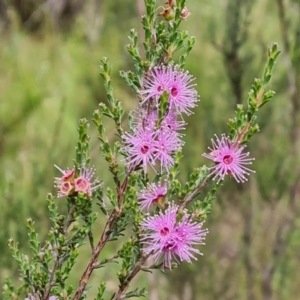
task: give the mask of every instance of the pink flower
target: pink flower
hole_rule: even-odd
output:
[[[173,109],[169,109],[169,111],[162,121],[162,127],[164,127],[174,131],[184,130],[186,124],[184,120],[178,120],[177,117],[176,111]]]
[[[145,75],[143,82],[144,89],[140,90],[140,94],[145,96],[142,102],[140,103],[144,104],[147,101],[151,99],[159,100],[158,99],[162,96],[163,92],[168,90],[169,83],[172,77],[172,68],[168,67],[169,68],[162,66],[164,67],[158,68],[153,68],[150,72]]]
[[[126,133],[122,136],[125,143],[124,149],[128,155],[127,160],[129,165],[136,167],[142,165],[145,172],[146,172],[148,163],[154,167],[155,161],[154,157],[156,152],[154,134],[156,132],[149,130],[150,131],[143,129],[141,126],[136,128],[136,130],[132,134]]]
[[[83,165],[80,170],[80,175],[74,181],[75,192],[79,192],[85,194],[89,197],[93,196],[92,195],[92,191],[100,187],[101,183],[97,180],[92,180],[95,173],[95,167],[87,168]]]
[[[184,20],[186,20],[191,14],[191,13],[188,9],[187,7],[184,7],[181,12],[180,14],[180,18]]]
[[[147,188],[142,190],[141,191],[137,193],[138,198],[141,208],[144,209],[149,210],[152,203],[160,203],[166,195],[167,193],[167,189],[166,185],[162,186],[161,186],[160,182],[159,184],[150,183],[152,184],[148,184]]]
[[[67,196],[71,195],[74,191],[72,183],[68,181],[64,182],[65,181],[61,182],[60,186],[58,191],[59,197]]]
[[[170,82],[169,89],[169,104],[177,110],[180,113],[192,114],[190,109],[195,107],[199,99],[197,92],[194,88],[196,84],[191,84],[192,81],[194,81],[194,77],[190,75],[187,71],[183,72],[175,68],[172,81]]]
[[[141,241],[143,244],[145,253],[152,255],[156,263],[163,257],[163,265],[168,268],[171,268],[171,262],[174,257],[177,260],[191,262],[191,259],[196,259],[195,254],[201,255],[200,251],[194,248],[195,245],[204,245],[204,240],[208,230],[202,228],[203,223],[195,223],[190,220],[190,216],[186,211],[180,220],[177,220],[177,216],[178,206],[171,204],[165,212],[160,211],[158,215],[151,216],[141,223],[141,228],[149,232],[143,234]]]
[[[170,166],[174,165],[174,159],[172,156],[174,152],[181,149],[183,142],[179,138],[178,134],[174,131],[167,129],[164,130],[147,127],[145,129],[140,126],[134,129],[136,130],[132,133],[126,133],[122,136],[125,143],[124,151],[128,154],[127,160],[129,165],[136,167],[142,165],[145,172],[147,171],[147,166],[150,165],[153,167],[155,166],[156,162],[160,162],[161,168],[165,168],[168,172]]]
[[[73,193],[79,192],[85,194],[89,197],[93,196],[92,195],[92,191],[100,187],[101,183],[97,180],[92,180],[95,172],[95,168],[87,168],[84,166],[81,167],[79,176],[76,178],[75,172],[75,168],[71,170],[67,170],[65,171],[61,169],[55,165],[56,168],[63,174],[62,177],[55,177],[55,186],[58,191],[58,197],[71,196],[75,194]]]
[[[141,103],[143,104],[151,99],[158,102],[163,93],[167,92],[169,96],[168,101],[169,101],[170,109],[174,109],[178,114],[184,113],[191,114],[191,108],[194,108],[199,100],[199,97],[196,90],[194,88],[196,84],[192,84],[194,77],[190,75],[187,71],[182,71],[176,66],[170,66],[166,67],[162,66],[163,67],[152,69],[145,77],[143,83],[144,89],[140,90],[140,94],[145,97],[144,98]]]
[[[66,169],[68,170],[63,170],[56,165],[54,165],[63,175],[60,177],[56,177],[54,178],[55,186],[57,189],[58,197],[70,196],[74,193],[74,189],[73,180],[74,182],[75,169],[70,169],[72,170]]]
[[[75,173],[75,171],[73,168],[72,170],[62,171],[63,173],[64,171],[62,178],[63,181],[67,181],[72,180],[73,177]],[[60,170],[60,169],[56,166],[59,170]]]
[[[248,180],[246,176],[250,175],[250,172],[256,172],[245,166],[252,164],[253,158],[248,158],[250,152],[244,153],[243,152],[247,145],[240,146],[236,143],[232,141],[223,133],[220,140],[216,135],[216,141],[212,140],[212,148],[209,147],[210,153],[204,153],[203,156],[214,161],[215,165],[210,168],[211,172],[210,175],[213,176],[213,180],[217,179],[217,183],[224,179],[226,175],[232,176],[238,182],[244,182]]]
[[[184,261],[191,262],[191,258],[197,260],[194,254],[203,255],[199,250],[194,248],[193,245],[205,245],[204,240],[208,232],[208,229],[202,229],[204,222],[198,223],[190,221],[190,216],[186,213],[178,224],[176,230],[165,251],[167,255],[169,262],[174,254],[177,257],[179,257],[180,261]]]
[[[75,191],[87,194],[89,196],[91,196],[91,190],[90,183],[87,179],[80,177],[78,178],[76,178],[74,182],[75,187]]]
[[[172,156],[175,152],[181,149],[182,147],[183,142],[179,139],[177,134],[173,131],[169,130],[165,129],[167,130],[162,130],[158,131],[157,135],[156,146],[157,152],[155,158],[159,160],[161,164],[161,166],[167,170],[168,171],[170,167],[174,164],[174,159]]]

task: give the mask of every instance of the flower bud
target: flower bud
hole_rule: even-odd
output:
[[[164,3],[167,5],[168,5],[173,8],[176,6],[176,0],[168,0]]]
[[[180,14],[180,18],[184,20],[186,20],[191,14],[191,13],[188,9],[187,7],[184,7],[181,12]]]
[[[159,16],[162,16],[166,21],[170,21],[174,19],[175,15],[175,14],[172,8],[170,7],[166,8],[165,7],[163,11],[159,13]]]

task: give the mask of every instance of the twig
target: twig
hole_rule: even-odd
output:
[[[118,190],[118,194],[117,199],[119,209],[121,209],[121,208],[123,197],[128,185],[128,180],[132,172],[132,169],[129,169],[121,186]]]
[[[88,232],[88,237],[92,252],[92,254],[95,252],[94,241],[93,235],[91,231]]]
[[[182,210],[187,207],[192,200],[203,190],[205,186],[209,183],[210,179],[209,177],[206,177],[203,181],[194,191],[187,195],[185,197],[182,204],[180,206],[178,210]]]
[[[50,276],[49,283],[46,288],[43,296],[43,300],[45,300],[49,299],[51,289],[54,284],[54,276],[56,271],[60,264],[60,257],[58,256],[57,255],[56,260],[54,266],[50,273]]]
[[[49,283],[45,291],[43,298],[43,300],[47,300],[49,297],[51,289],[54,284],[54,276],[57,269],[61,263],[61,259],[57,254],[56,260],[54,264],[53,268],[50,273],[50,276]],[[69,227],[73,221],[74,217],[75,207],[75,205],[72,201],[71,203],[71,207],[70,207],[68,215],[67,220],[63,229],[64,236],[65,234],[66,236]]]
[[[111,229],[115,223],[117,219],[116,215],[116,211],[114,210],[111,214],[106,224],[100,239],[94,250],[94,252],[86,268],[79,281],[79,285],[73,298],[73,300],[79,300],[84,291],[90,277],[93,271],[96,267],[94,266],[97,266],[96,262],[101,251],[107,242],[109,238],[109,234]]]
[[[117,254],[111,257],[112,258],[105,259],[98,263],[95,263],[94,265],[94,269],[96,269],[100,268],[105,264],[111,262],[112,262],[116,259],[119,258],[119,255]]]
[[[117,292],[112,300],[119,300],[124,299],[124,293],[128,288],[131,281],[137,274],[139,272],[146,261],[150,256],[153,253],[150,253],[142,257],[142,259],[137,263],[135,267],[129,274],[126,278],[125,282],[127,283],[125,284],[120,286],[119,290]]]
[[[64,227],[64,234],[66,234],[68,229],[73,221],[74,220],[75,204],[76,203],[71,202],[71,207],[70,208],[67,219],[66,223]],[[72,201],[74,199],[70,200]]]

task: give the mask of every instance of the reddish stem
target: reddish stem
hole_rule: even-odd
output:
[[[123,299],[124,291],[125,293],[129,286],[129,285],[132,280],[138,273],[139,272],[146,261],[152,253],[150,253],[145,256],[143,256],[141,260],[137,263],[135,267],[130,273],[125,280],[126,284],[120,286],[119,290],[117,292],[112,300],[118,300]]]
[[[94,252],[88,264],[86,269],[83,274],[79,282],[79,285],[77,290],[73,298],[73,300],[79,300],[84,291],[90,277],[93,271],[97,265],[96,262],[101,251],[105,245],[108,240],[109,236],[109,233],[112,227],[116,221],[115,213],[115,209],[111,214],[106,224],[100,239],[94,250]]]
[[[111,230],[121,213],[121,207],[123,199],[124,194],[127,188],[128,183],[128,179],[132,171],[131,170],[127,173],[123,183],[118,190],[118,206],[120,207],[114,209],[105,225],[103,232],[99,241],[95,248],[93,250],[92,256],[83,274],[80,279],[78,288],[72,300],[79,300],[84,291],[90,277],[93,271],[97,268],[98,264],[97,265],[97,260],[102,250],[106,244],[109,238],[109,234]]]
[[[204,188],[208,183],[209,182],[209,178],[207,176],[202,183],[192,192],[185,197],[183,202],[178,209],[178,211],[180,211],[186,208],[189,204]]]

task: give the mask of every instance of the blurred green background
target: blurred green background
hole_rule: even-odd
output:
[[[201,251],[205,254],[191,265],[184,263],[170,273],[140,274],[134,284],[148,286],[149,292],[147,299],[185,300],[246,299],[289,300],[300,299],[300,142],[300,0],[188,0],[188,7],[192,14],[181,26],[198,39],[185,67],[197,78],[197,89],[201,96],[201,101],[194,114],[188,118],[181,178],[183,182],[193,168],[208,162],[201,156],[214,134],[226,132],[228,118],[233,117],[236,103],[244,103],[254,78],[261,76],[266,59],[266,48],[274,41],[278,42],[282,51],[270,85],[277,93],[271,102],[260,111],[258,121],[262,131],[253,137],[249,149],[256,160],[253,167],[257,172],[243,186],[227,179],[219,191],[206,225],[211,230]],[[45,201],[48,192],[54,192],[53,177],[58,174],[53,165],[71,168],[77,136],[78,118],[85,117],[90,120],[99,102],[106,101],[98,66],[103,56],[108,56],[112,65],[115,95],[122,100],[127,111],[135,107],[137,99],[117,74],[120,69],[132,69],[132,62],[126,51],[127,35],[132,27],[137,27],[142,38],[140,19],[144,9],[143,0],[108,0],[0,0],[0,236],[0,284],[8,276],[18,279],[17,266],[7,246],[8,239],[13,236],[25,253],[29,253],[25,219],[31,217],[35,220],[42,240],[50,226]],[[96,129],[91,125],[91,160],[103,180],[109,185],[111,178],[98,150]],[[117,283],[112,279],[116,266],[93,275],[92,282],[96,284],[105,279],[109,280],[108,289],[114,291]],[[87,249],[83,249],[71,281],[75,284],[89,254]],[[115,137],[113,128],[108,123],[108,134],[112,141]],[[116,245],[110,245],[106,251],[113,251]]]

